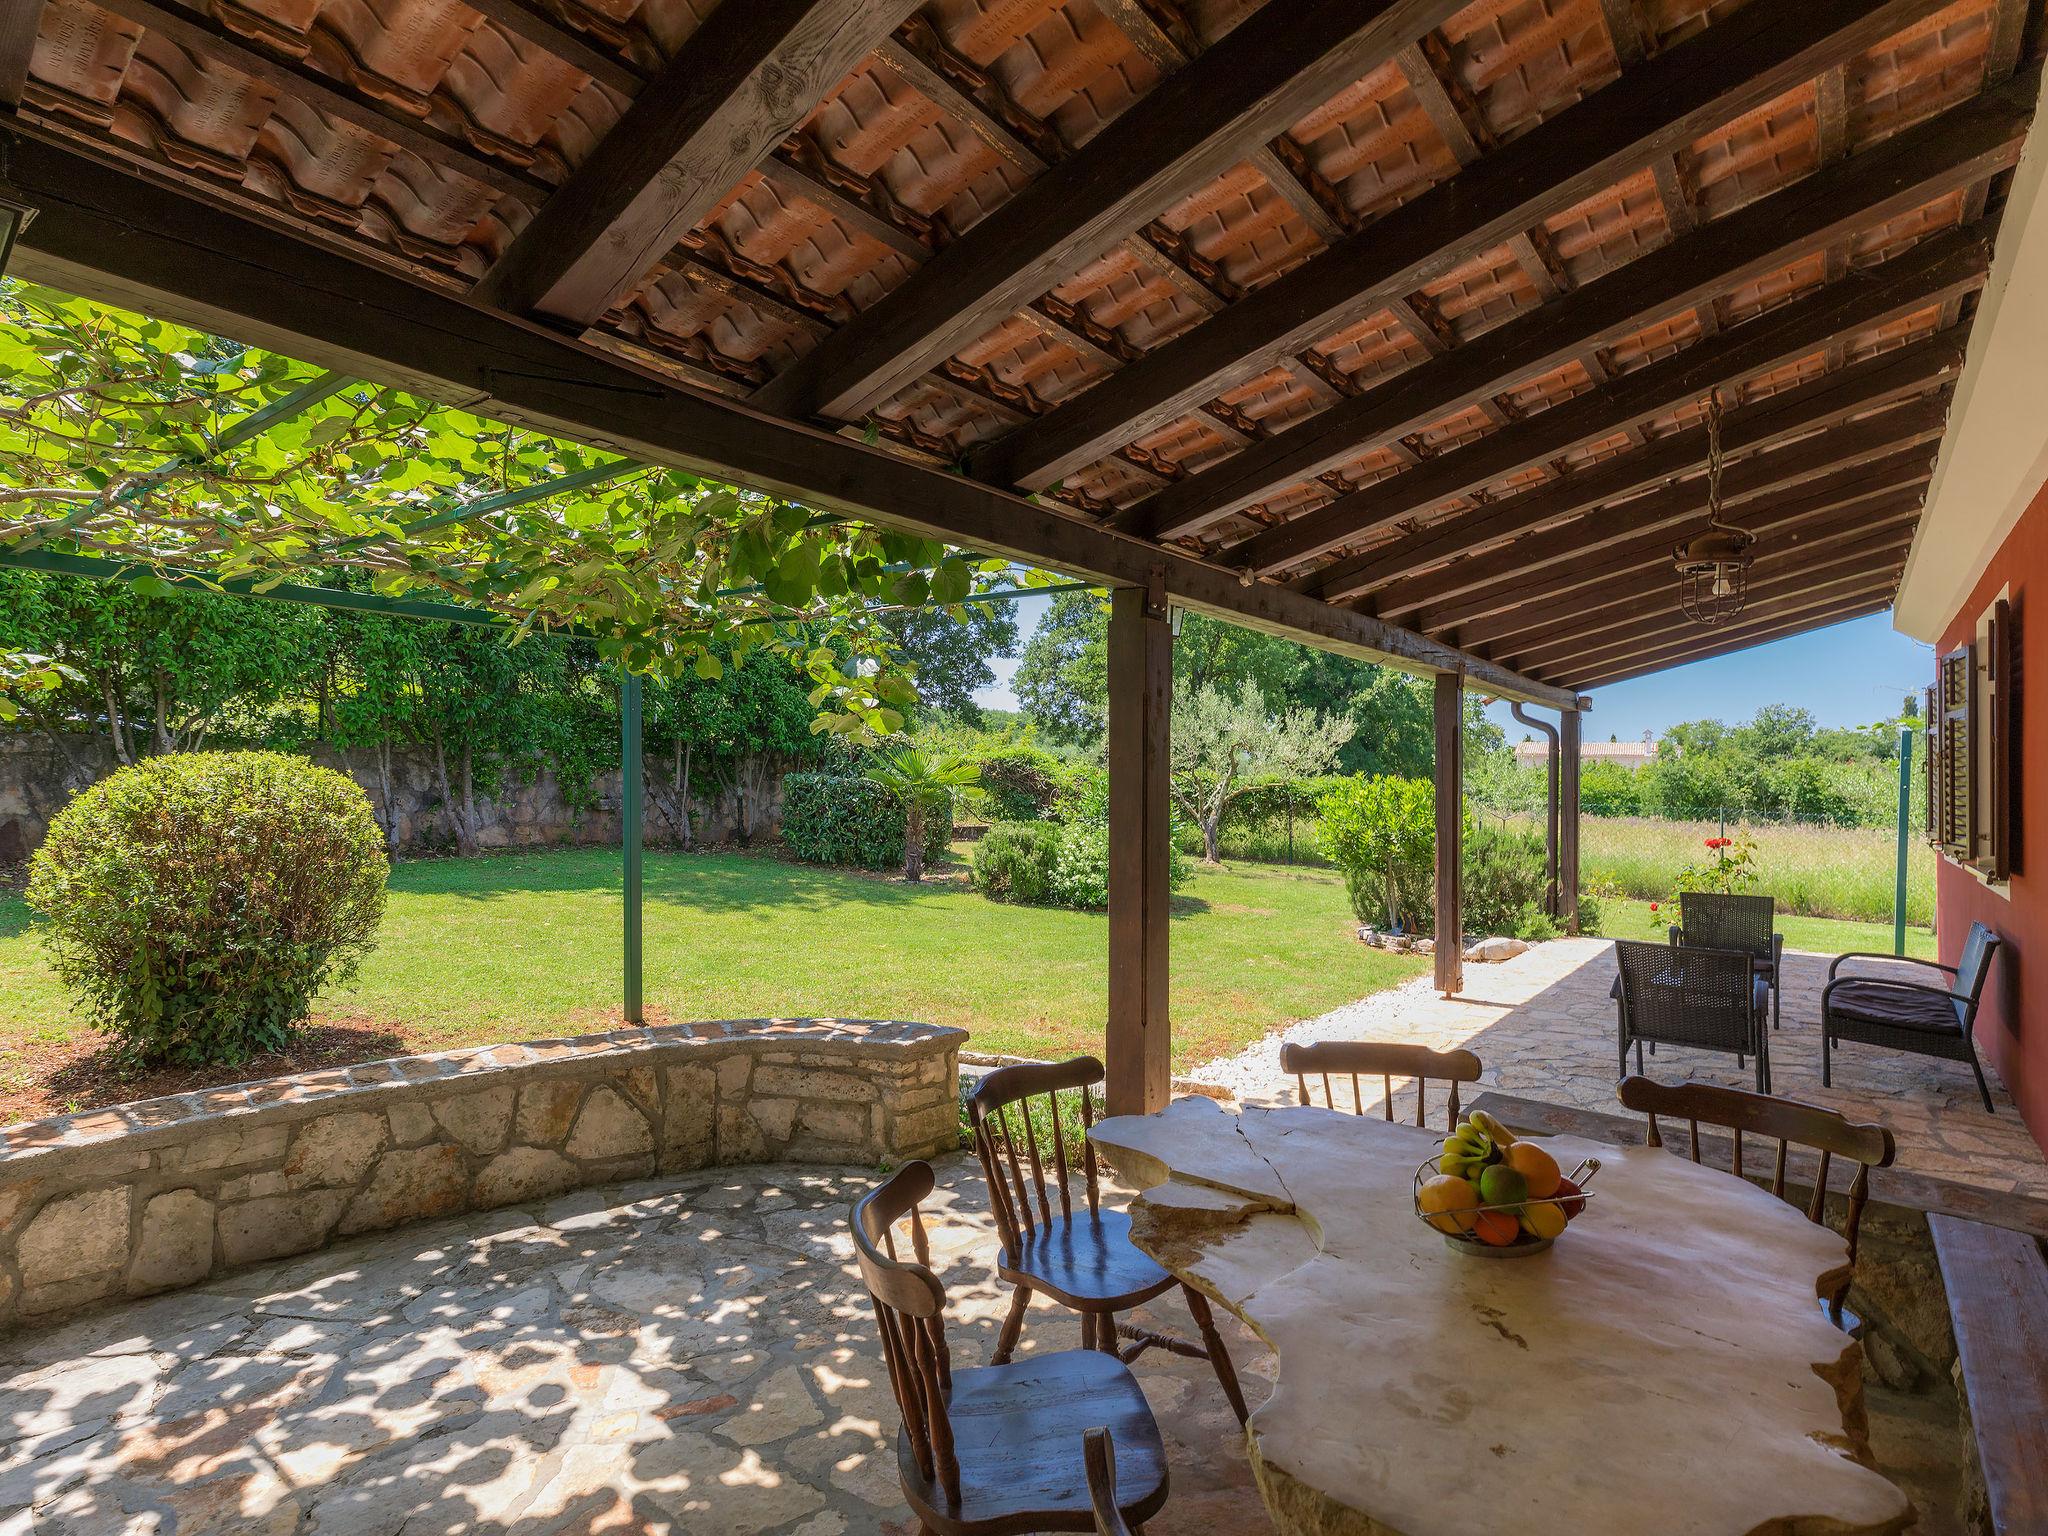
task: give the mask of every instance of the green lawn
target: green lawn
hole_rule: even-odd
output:
[[[1890,923],[1873,923],[1780,914],[1775,927],[1784,937],[1787,948],[1833,954],[1852,951],[1892,952],[1894,932]],[[1669,924],[1676,916],[1668,903],[1660,903],[1660,911],[1653,916],[1646,901],[1604,899],[1601,936],[1665,941]],[[1908,926],[1905,945],[1909,956],[1932,959],[1937,957],[1935,937],[1930,928]]]
[[[1099,1048],[1106,1011],[1107,920],[1103,915],[991,904],[955,877],[915,887],[894,879],[803,866],[762,854],[649,855],[646,876],[645,990],[651,1016],[684,1019],[801,1014],[892,1016],[963,1026],[981,1050],[1047,1057]],[[609,851],[570,851],[406,863],[395,868],[380,946],[355,986],[320,998],[318,1020],[362,1029],[365,1055],[555,1035],[599,1026],[617,1007],[620,959],[619,856]],[[1339,879],[1326,871],[1243,865],[1196,875],[1177,898],[1172,927],[1175,1064],[1181,1068],[1244,1045],[1268,1031],[1420,973],[1425,962],[1360,946]],[[0,1096],[20,1094],[58,1058],[77,1055],[88,1034],[50,974],[24,904],[0,897]]]

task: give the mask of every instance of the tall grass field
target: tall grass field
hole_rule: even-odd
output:
[[[1730,824],[1725,830],[1756,842],[1757,892],[1775,896],[1786,914],[1889,924],[1893,915],[1896,833],[1889,828],[1851,828],[1795,823]],[[1720,822],[1586,816],[1582,820],[1581,870],[1585,888],[1636,900],[1664,900],[1672,895],[1681,869],[1711,856],[1702,844],[1724,830]],[[1324,865],[1314,818],[1295,820],[1291,861],[1284,824],[1225,829],[1221,847],[1225,860]],[[1916,832],[1909,831],[1907,854],[1908,924],[1931,926],[1935,907],[1935,855]],[[1199,834],[1183,836],[1183,851],[1200,854]],[[1526,818],[1512,818],[1521,825],[1541,825]]]

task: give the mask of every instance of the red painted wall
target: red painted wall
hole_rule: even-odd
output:
[[[1996,1067],[2036,1139],[2048,1150],[2048,486],[2044,484],[1939,642],[1943,654],[1973,639],[1977,619],[2007,585],[2021,648],[2020,763],[2014,790],[2021,809],[2014,875],[2003,893],[1992,890],[1970,872],[1942,858],[1938,867],[1937,926],[1941,959],[1953,965],[1972,921],[1982,921],[2003,937],[1977,1026],[1977,1048]]]

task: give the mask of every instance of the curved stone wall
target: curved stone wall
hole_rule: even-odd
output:
[[[0,1330],[46,1321],[109,1297],[147,1295],[412,1220],[504,1205],[583,1186],[722,1164],[783,1160],[874,1165],[931,1155],[957,1146],[959,1029],[893,1021],[808,1019],[731,1021],[626,1029],[591,1036],[398,1058],[23,1123],[0,1131]]]

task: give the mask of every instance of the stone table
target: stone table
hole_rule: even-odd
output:
[[[1282,1532],[1374,1536],[1465,1536],[1480,1530],[1782,1536],[1898,1532],[1914,1518],[1910,1501],[1867,1463],[1859,1346],[1827,1323],[1815,1299],[1847,1261],[1843,1240],[1757,1187],[1664,1150],[1618,1148],[1560,1136],[1545,1142],[1564,1168],[1595,1154],[1603,1161],[1588,1208],[1548,1252],[1510,1261],[1457,1255],[1411,1211],[1413,1171],[1437,1146],[1437,1132],[1313,1108],[1251,1109],[1233,1116],[1208,1099],[1180,1099],[1155,1116],[1109,1118],[1092,1135],[1117,1172],[1146,1189],[1133,1208],[1138,1244],[1245,1321],[1278,1353],[1278,1389],[1248,1424],[1252,1454],[1265,1501]]]

